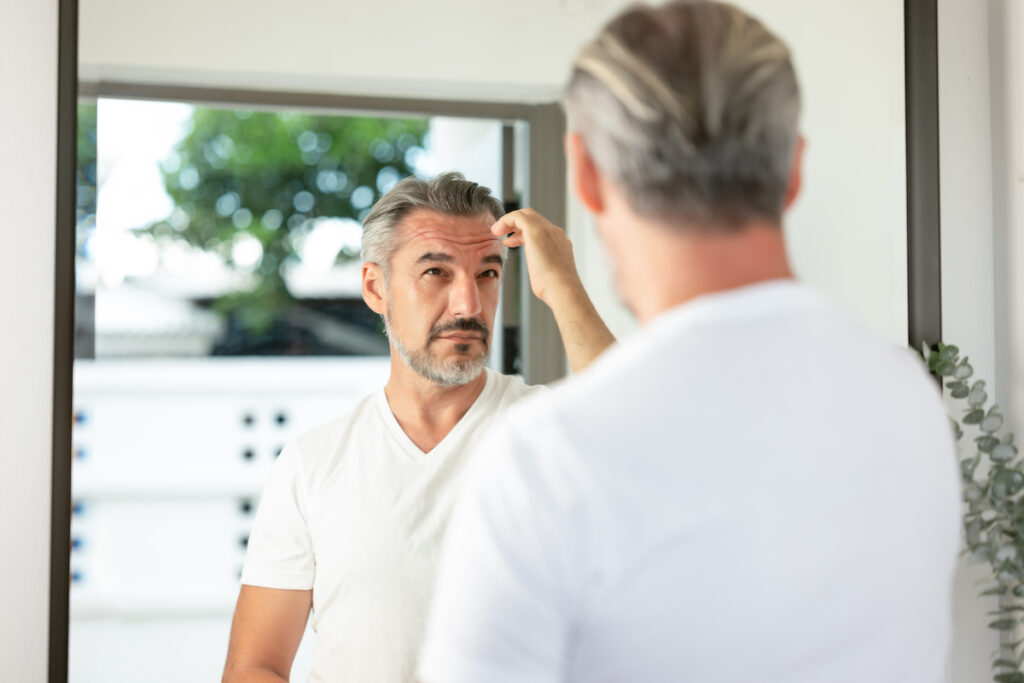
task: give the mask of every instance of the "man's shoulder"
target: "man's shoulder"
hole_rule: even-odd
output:
[[[491,380],[495,385],[494,397],[499,401],[511,404],[519,401],[520,399],[545,393],[547,388],[545,385],[531,385],[526,383],[521,376],[501,373],[493,370],[488,370]]]
[[[742,392],[753,374],[737,377],[732,368],[759,363],[762,355],[770,363],[771,350],[756,339],[744,339],[738,325],[751,325],[751,334],[763,333],[766,326],[772,327],[773,343],[778,343],[779,333],[804,336],[803,341],[810,345],[811,338],[800,325],[794,324],[795,316],[831,327],[829,334],[840,333],[853,340],[865,337],[862,330],[826,300],[808,291],[800,291],[800,297],[773,316],[756,311],[751,315],[720,307],[713,301],[674,311],[613,345],[582,372],[553,384],[550,390],[513,408],[519,432],[578,431],[589,433],[623,429],[623,412],[645,412],[645,407],[665,412],[667,402],[680,414],[686,414],[686,405],[703,403],[708,389],[721,393],[731,390]],[[888,350],[885,344],[872,338],[875,348]]]
[[[302,432],[290,440],[287,447],[298,452],[303,460],[322,457],[323,453],[333,451],[350,435],[355,427],[365,423],[365,419],[369,411],[373,411],[378,392],[374,392],[361,399],[349,410],[338,417]]]

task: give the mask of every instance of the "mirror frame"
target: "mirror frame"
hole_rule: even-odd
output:
[[[74,335],[76,205],[78,37],[78,0],[58,0],[57,152],[56,167],[55,275],[52,386],[52,455],[48,666],[48,680],[52,683],[66,683],[68,678],[68,642],[70,585],[71,457],[73,339]]]
[[[71,447],[75,271],[76,160],[78,81],[78,0],[59,0],[57,174],[56,200],[55,309],[54,335],[48,683],[67,683],[70,585]],[[904,0],[908,277],[908,342],[914,348],[941,340],[941,300],[938,103],[937,0]],[[565,159],[561,153],[565,119],[557,103],[528,104],[406,99],[245,90],[224,90],[183,86],[156,86],[133,83],[82,83],[82,95],[186,101],[202,104],[291,107],[303,109],[481,117],[530,122],[529,204],[564,226],[566,203]],[[521,328],[524,372],[529,382],[548,381],[564,375],[564,359],[551,313],[532,297],[527,279],[522,281],[524,308]]]
[[[938,19],[937,0],[904,0],[905,94],[906,126],[908,263],[908,342],[912,349],[920,349],[924,341],[933,346],[942,339],[940,169],[938,83]]]

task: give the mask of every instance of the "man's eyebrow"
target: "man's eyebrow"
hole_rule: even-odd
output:
[[[500,255],[496,254],[492,254],[487,256],[482,259],[482,263],[494,263],[499,265],[504,266],[504,259]]]
[[[454,261],[454,258],[449,254],[437,252],[427,252],[418,258],[416,262],[417,264],[427,262],[436,262],[449,263]]]

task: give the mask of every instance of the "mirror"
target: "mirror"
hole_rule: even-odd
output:
[[[70,681],[215,680],[220,676],[248,532],[268,468],[290,437],[343,413],[387,379],[386,347],[377,318],[363,307],[358,288],[358,219],[399,177],[455,168],[495,190],[508,205],[531,204],[569,230],[583,277],[602,314],[621,338],[634,326],[617,301],[603,252],[581,207],[567,199],[557,96],[575,50],[610,15],[628,3],[621,0],[529,0],[513,5],[459,1],[357,6],[311,0],[298,4],[81,0],[76,342],[73,426]],[[902,8],[881,0],[842,7],[766,0],[746,2],[792,45],[805,94],[808,187],[786,225],[797,271],[892,340],[906,339],[907,245],[892,237],[907,220],[904,89]],[[493,367],[545,382],[565,372],[552,322],[515,281],[506,284]],[[305,681],[311,665],[312,634],[307,632],[292,671],[292,680]]]

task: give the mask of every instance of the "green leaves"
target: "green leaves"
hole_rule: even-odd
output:
[[[950,391],[951,396],[956,399],[961,399],[966,398],[970,395],[970,390],[966,382],[960,381],[950,381],[945,385]]]
[[[962,423],[966,425],[979,425],[985,417],[984,411],[979,408],[975,409],[966,411],[965,415],[961,420]]]
[[[965,358],[957,365],[957,369],[954,373],[954,378],[958,380],[965,380],[973,375],[973,368],[969,365],[967,357]]]
[[[1024,674],[1017,672],[1011,673],[1002,673],[994,675],[994,681],[997,683],[1024,683]]]
[[[986,436],[978,437],[975,440],[978,445],[978,448],[981,452],[990,454],[1000,445],[998,439],[987,434]]]
[[[247,111],[196,107],[192,113],[189,131],[162,165],[165,188],[176,206],[171,216],[142,230],[162,242],[180,242],[220,256],[225,262],[254,281],[250,289],[220,298],[215,308],[231,316],[256,335],[270,327],[292,304],[282,271],[298,258],[296,248],[312,230],[316,221],[327,218],[361,220],[370,206],[401,178],[413,174],[417,154],[422,154],[427,120],[356,116],[336,116],[295,112]],[[353,252],[340,250],[337,259],[353,258]],[[236,255],[247,255],[241,262]]]
[[[1013,495],[1024,489],[1024,475],[1021,471],[1001,468],[996,471],[992,478],[992,495],[1002,499]]]
[[[1017,455],[1018,451],[1016,447],[1012,445],[1003,443],[994,447],[990,453],[990,457],[994,462],[1001,463],[1005,463],[1012,459]]]
[[[972,481],[963,488],[963,497],[968,502],[974,502],[979,501],[985,497],[985,489],[976,482]]]
[[[85,256],[87,243],[94,233],[96,206],[98,191],[97,158],[97,102],[79,101],[77,111],[76,204],[76,255]]]
[[[1002,427],[1003,421],[1003,417],[999,414],[994,414],[990,413],[980,423],[979,428],[984,432],[990,434],[995,432]]]
[[[976,449],[960,454],[960,468],[965,506],[964,531],[969,564],[988,563],[996,583],[979,595],[999,598],[999,609],[989,613],[999,617],[988,624],[989,628],[1005,633],[1013,632],[1020,627],[1024,605],[1016,602],[1024,597],[1024,478],[1012,433],[998,435],[1005,421],[996,404],[985,410],[990,397],[983,380],[967,383],[973,375],[973,368],[966,357],[960,359],[958,347],[940,343],[933,349],[924,344],[922,354],[930,372],[948,379],[943,382],[949,400],[966,405],[959,420],[950,417],[954,434],[958,442],[969,431]],[[1024,683],[1024,672],[1020,671],[1024,655],[1017,656],[1016,650],[1024,641],[1001,646],[992,664],[996,683]]]

